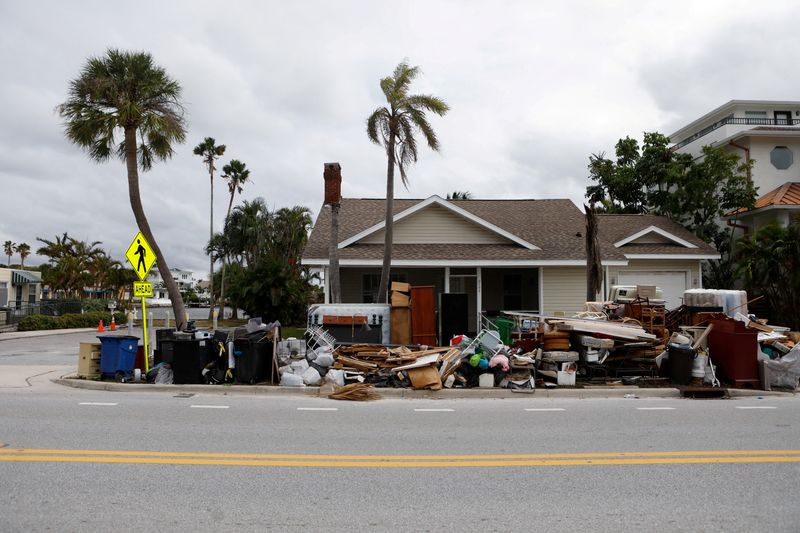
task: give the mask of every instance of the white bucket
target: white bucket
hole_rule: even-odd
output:
[[[698,353],[695,357],[691,374],[693,378],[705,378],[705,371],[707,364],[707,355]]]

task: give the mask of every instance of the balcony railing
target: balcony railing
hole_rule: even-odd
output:
[[[741,118],[727,117],[693,134],[675,145],[674,149],[678,149],[704,136],[721,127],[729,124],[740,125],[748,125],[761,126],[765,125],[772,126],[796,126],[800,125],[800,119],[774,118]]]

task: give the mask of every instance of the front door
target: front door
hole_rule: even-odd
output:
[[[791,111],[774,111],[775,125],[792,125],[791,115]]]

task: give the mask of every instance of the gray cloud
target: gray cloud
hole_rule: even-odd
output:
[[[126,172],[119,160],[97,165],[64,139],[55,106],[65,99],[69,80],[77,76],[86,58],[114,47],[147,51],[182,84],[189,128],[187,144],[176,147],[175,158],[141,175],[143,200],[150,223],[170,265],[204,271],[208,262],[202,251],[208,235],[209,179],[191,148],[208,135],[229,147],[218,167],[235,157],[247,163],[253,174],[242,199],[264,198],[272,208],[300,204],[317,211],[322,200],[322,164],[331,160],[342,163],[345,196],[382,197],[385,192],[385,160],[382,149],[366,140],[364,119],[382,101],[378,83],[404,57],[424,70],[413,89],[445,97],[453,109],[444,119],[432,119],[444,148],[439,155],[422,150],[419,163],[410,170],[410,189],[396,188],[399,197],[418,197],[469,189],[476,197],[567,197],[580,204],[587,182],[586,166],[589,153],[612,150],[617,138],[677,126],[733,98],[792,98],[799,79],[786,54],[799,44],[790,27],[799,10],[790,2],[770,3],[770,10],[741,1],[649,3],[572,1],[549,5],[522,1],[409,1],[400,11],[393,4],[352,0],[339,2],[228,2],[138,2],[134,5],[93,2],[7,2],[0,5],[0,69],[0,186],[0,240],[26,241],[36,248],[35,236],[50,238],[65,231],[78,238],[100,241],[119,260],[136,230],[127,195]],[[215,224],[219,229],[227,204],[227,189],[218,178],[215,191]]]

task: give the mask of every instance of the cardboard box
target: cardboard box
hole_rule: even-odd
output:
[[[397,282],[392,282],[390,288],[393,291],[397,291],[406,293],[410,293],[411,287],[409,283]]]
[[[437,369],[434,366],[430,365],[424,367],[408,369],[407,372],[410,380],[412,384],[412,388],[416,390],[423,389],[439,390],[442,389],[442,383]]]
[[[391,296],[391,307],[410,307],[410,297],[406,294],[396,291],[392,291]]]

